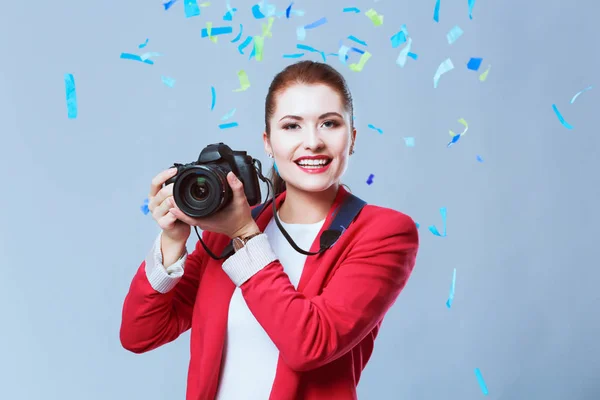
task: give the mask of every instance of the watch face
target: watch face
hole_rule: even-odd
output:
[[[234,238],[232,243],[233,245],[234,250],[237,251],[243,247],[244,247],[244,243],[243,240],[237,237],[235,238]]]

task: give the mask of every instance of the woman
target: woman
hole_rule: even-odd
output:
[[[123,347],[135,353],[143,353],[172,341],[191,327],[191,357],[188,374],[187,400],[234,400],[357,399],[356,389],[361,373],[370,357],[383,317],[399,295],[414,267],[418,246],[418,236],[415,224],[410,217],[391,209],[366,205],[335,245],[319,256],[306,256],[294,250],[279,231],[270,206],[254,221],[240,181],[231,172],[227,178],[234,194],[232,202],[226,209],[207,218],[192,219],[179,210],[172,197],[172,184],[161,187],[176,171],[166,170],[152,180],[148,206],[162,230],[148,256],[137,271],[124,304],[120,336]],[[356,141],[351,95],[342,76],[327,64],[304,61],[287,67],[274,78],[266,99],[264,149],[273,158],[278,172],[273,173],[278,217],[300,249],[319,250],[318,237],[331,223],[333,212],[348,193],[340,183]],[[199,244],[189,256],[185,246],[193,225],[202,228],[204,242],[214,254],[220,254],[234,237],[243,245],[225,261],[212,259]]]

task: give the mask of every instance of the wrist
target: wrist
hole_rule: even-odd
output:
[[[230,236],[231,239],[238,237],[244,238],[258,233],[262,233],[257,225],[253,220],[252,223],[247,225]]]

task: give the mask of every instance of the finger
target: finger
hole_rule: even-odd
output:
[[[233,191],[238,193],[243,192],[243,183],[236,176],[233,172],[229,172],[227,176],[228,182],[232,190]]]
[[[173,228],[174,224],[176,223],[177,219],[171,212],[167,212],[166,214],[157,221],[159,226],[164,230],[168,230],[172,228]]]
[[[182,212],[177,206],[175,206],[169,209],[169,213],[173,214],[177,219],[191,226],[197,226],[197,222],[194,218],[190,217]]]
[[[163,171],[154,177],[151,182],[150,190],[148,198],[156,196],[161,189],[162,185],[170,178],[177,174],[177,168],[170,168],[170,169]]]
[[[175,203],[174,204],[174,199],[171,197],[166,198],[162,203],[155,207],[155,208],[152,213],[153,218],[158,222],[159,218],[160,219],[169,212],[169,209],[173,207]]]
[[[156,207],[161,204],[168,198],[173,196],[173,188],[174,184],[172,183],[163,187],[154,197],[150,198],[149,203],[149,208],[152,212],[153,208],[151,207]]]

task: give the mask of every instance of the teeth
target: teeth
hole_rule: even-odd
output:
[[[326,164],[328,160],[322,159],[318,159],[320,160],[303,160],[298,163],[299,164],[303,166],[321,166]]]

